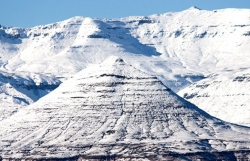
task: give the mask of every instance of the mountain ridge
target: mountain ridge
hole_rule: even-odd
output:
[[[246,126],[250,126],[249,117],[249,113],[250,109],[248,108],[249,102],[249,80],[250,82],[249,70],[242,70],[236,74],[232,74],[231,72],[220,74],[215,74],[201,81],[197,82],[178,92],[178,94],[207,112],[214,116],[222,119],[226,121]]]
[[[54,77],[58,81],[65,81],[81,70],[93,64],[100,63],[110,56],[115,55],[125,60],[137,68],[160,79],[163,83],[174,91],[177,92],[195,82],[209,77],[209,75],[216,73],[223,75],[225,71],[237,72],[241,76],[239,71],[249,69],[248,50],[249,52],[250,30],[249,9],[225,9],[209,11],[195,9],[193,12],[188,9],[180,12],[175,12],[145,16],[135,16],[118,19],[99,19],[83,17],[76,17],[63,21],[47,25],[42,25],[31,28],[16,28],[0,27],[0,61],[1,71],[8,73],[14,73],[22,78],[23,73],[30,75],[37,73],[50,77]],[[29,102],[30,98],[20,93],[24,101]],[[6,90],[2,93],[9,93]],[[14,106],[19,105],[14,103]]]
[[[23,108],[13,115],[0,122],[0,128],[5,130],[0,132],[0,149],[3,159],[11,158],[20,159],[32,158],[36,159],[49,158],[65,158],[77,156],[87,156],[91,157],[102,156],[110,156],[117,155],[122,157],[143,158],[147,158],[154,152],[157,158],[164,157],[164,154],[173,153],[183,155],[190,153],[206,152],[211,154],[215,152],[222,153],[228,151],[249,150],[249,141],[250,128],[227,123],[211,116],[192,104],[186,101],[173,92],[154,76],[151,76],[133,67],[117,57],[112,56],[101,64],[84,69],[71,79],[64,82],[56,89],[49,94],[29,106]]]

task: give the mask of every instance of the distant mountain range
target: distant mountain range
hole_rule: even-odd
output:
[[[148,16],[135,16],[118,19],[101,19],[85,17],[74,17],[67,20],[46,25],[38,26],[31,28],[7,27],[0,25],[0,128],[5,121],[20,115],[19,111],[22,107],[27,114],[27,109],[36,107],[36,104],[41,104],[44,95],[46,100],[50,97],[58,99],[55,95],[45,96],[62,84],[62,88],[67,81],[84,70],[101,63],[111,56],[115,56],[144,73],[153,77],[181,96],[212,115],[228,122],[250,126],[250,101],[249,97],[250,67],[249,48],[250,38],[250,9],[225,9],[209,11],[192,7],[181,12],[173,12]],[[235,131],[234,126],[223,122],[227,126]],[[21,141],[17,140],[18,145],[10,147],[20,147]],[[105,78],[115,74],[106,75],[103,72]],[[54,99],[50,98],[50,105]],[[69,100],[65,98],[64,104]],[[31,143],[26,145],[36,145]],[[6,135],[1,133],[2,137]]]

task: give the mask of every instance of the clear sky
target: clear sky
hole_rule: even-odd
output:
[[[0,0],[0,25],[6,26],[27,27],[32,27],[38,25],[42,25],[64,20],[70,18],[74,16],[82,16],[100,18],[118,18],[130,16],[147,16],[153,14],[181,11],[190,8],[191,6],[195,6],[201,9],[210,10],[220,9],[227,8],[246,8],[250,9],[250,0]]]

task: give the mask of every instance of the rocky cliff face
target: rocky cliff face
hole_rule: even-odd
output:
[[[192,104],[181,98],[164,85],[155,77],[140,71],[116,57],[111,57],[103,63],[86,68],[71,79],[63,83],[55,90],[32,105],[23,108],[15,114],[8,118],[0,122],[0,128],[5,130],[0,131],[0,138],[1,154],[3,158],[62,158],[79,157],[83,160],[87,158],[98,158],[106,156],[115,157],[126,159],[131,158],[155,158],[180,156],[193,155],[206,157],[223,155],[228,151],[246,151],[250,149],[249,128],[234,125],[224,122],[209,115]],[[236,155],[232,152],[232,157]]]

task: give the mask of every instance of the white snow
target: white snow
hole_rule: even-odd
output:
[[[1,71],[0,76],[0,120],[4,119],[16,112],[20,108],[27,105],[31,104],[36,101],[43,96],[47,94],[51,91],[58,87],[61,82],[57,79],[53,77],[51,77],[45,76],[41,74],[21,73],[8,73]]]
[[[184,76],[200,76],[209,74],[227,69],[249,68],[247,56],[249,49],[249,36],[246,36],[249,31],[249,9],[228,9],[211,11],[201,10],[195,8],[191,8],[182,12],[170,13],[145,17],[129,17],[121,19],[94,19],[86,17],[74,17],[70,19],[52,24],[25,29],[19,28],[15,28],[1,29],[1,44],[0,49],[1,57],[0,61],[4,70],[32,72],[55,75],[59,77],[66,77],[66,79],[84,68],[90,63],[100,63],[111,55],[116,55],[124,59],[138,68],[151,74],[156,75],[175,92],[193,82]]]
[[[44,121],[29,124],[32,132],[35,128],[40,131],[27,135],[26,131],[21,135],[15,132],[8,139],[21,138],[13,147],[23,147],[27,148],[48,133],[46,145],[54,145],[65,139],[70,139],[74,132],[76,138],[80,134],[73,130],[69,133],[64,129],[65,135],[61,133],[61,127],[75,127],[67,119],[59,115],[68,115],[68,110],[80,117],[87,112],[78,112],[77,108],[79,101],[91,96],[86,103],[87,105],[96,103],[96,98],[102,97],[101,92],[119,93],[123,91],[130,96],[135,92],[128,85],[117,89],[111,86],[90,86],[92,82],[101,83],[106,82],[106,85],[121,78],[110,77],[106,74],[124,75],[130,84],[136,83],[132,78],[142,77],[155,79],[155,76],[167,86],[182,96],[187,95],[198,95],[189,100],[213,115],[230,122],[237,123],[249,126],[249,110],[250,104],[248,82],[250,62],[249,56],[250,28],[250,9],[227,9],[208,11],[193,7],[184,11],[147,16],[137,16],[118,19],[100,19],[85,17],[74,17],[64,21],[32,28],[0,27],[0,120],[5,121],[15,119],[20,120],[18,124],[22,125],[22,119],[35,120],[41,117]],[[170,142],[179,138],[183,140],[187,139],[214,136],[205,129],[199,128],[192,133],[183,130],[181,125],[175,124],[176,118],[169,124],[156,121],[152,122],[153,127],[149,128],[148,123],[143,123],[140,128],[132,124],[128,129],[130,134],[122,141],[129,142],[136,142],[136,138],[139,134],[147,143],[149,134],[154,133],[160,139],[171,135]],[[104,127],[98,130],[89,128],[87,133],[92,131],[93,135],[84,135],[86,143],[96,140],[102,143],[109,143],[120,137],[124,132],[112,134],[112,130],[101,141],[100,137],[105,128],[115,126],[116,117],[106,121],[104,115],[108,111],[103,110],[102,122],[93,122],[92,127]],[[49,114],[43,119],[43,112],[56,110],[62,126],[56,127],[50,135]],[[123,69],[119,70],[111,66],[115,58],[108,58],[113,55],[119,57],[136,68]],[[212,141],[213,147],[231,150],[236,145],[232,142],[220,143]],[[127,95],[118,94],[114,97],[101,98],[103,104],[108,103],[107,99],[116,100],[120,98],[120,102],[126,102]],[[120,124],[114,128],[120,132],[129,117],[124,114],[120,119]],[[26,110],[36,106],[35,101],[40,100],[50,101],[47,104],[32,111]],[[63,106],[59,108],[49,105],[65,103],[65,99],[70,101],[70,108],[65,111]],[[234,138],[236,134],[222,128],[222,135],[214,134],[219,138],[223,138],[227,132],[228,137]],[[61,81],[65,83],[47,98],[41,98],[59,85]],[[87,84],[91,91],[90,95],[78,90]],[[197,123],[192,121],[182,125],[191,130]],[[145,91],[148,82],[143,86],[135,84],[138,91]],[[149,89],[152,99],[156,99],[157,90]],[[143,108],[140,96],[132,98]],[[102,62],[107,61],[100,66],[107,71],[97,70],[97,64]],[[64,153],[59,155],[69,156],[70,152],[60,147]],[[26,115],[27,111],[34,113],[42,111],[39,115]],[[67,92],[59,98],[55,93],[62,91]],[[242,133],[234,126],[230,125],[231,129]],[[18,108],[31,105],[18,112]],[[200,81],[185,89],[184,88],[196,81]],[[96,78],[103,71],[106,75]],[[157,84],[153,87],[162,88],[162,85]],[[76,145],[81,141],[77,140],[72,140]],[[248,140],[243,133],[242,140]],[[169,98],[164,101],[170,102],[174,100]],[[81,80],[85,83],[76,86]],[[5,127],[10,126],[12,122],[8,122]],[[77,73],[74,79],[67,81]],[[75,98],[72,102],[67,97]],[[59,136],[57,140],[51,139]],[[125,110],[130,113],[130,108]],[[20,115],[19,119],[14,117]],[[173,128],[178,130],[173,132]]]
[[[202,147],[212,151],[221,150],[219,151],[231,150],[231,146],[237,145],[240,140],[245,147],[233,147],[239,150],[245,149],[249,149],[249,139],[250,129],[243,127],[230,124],[212,117],[193,105],[181,98],[164,85],[156,77],[148,75],[126,63],[120,58],[112,56],[101,64],[93,65],[76,74],[73,78],[66,81],[53,91],[28,107],[24,107],[15,114],[0,122],[0,128],[5,130],[0,131],[0,143],[3,158],[15,157],[18,158],[31,158],[52,157],[70,157],[83,154],[90,155],[104,155],[114,153],[119,146],[153,145],[159,148],[167,147],[168,151],[183,153],[188,152],[191,146],[194,152],[201,151]],[[129,155],[125,150],[118,152],[124,155]],[[210,142],[202,143],[204,139],[210,140]],[[141,152],[136,152],[132,154],[137,156]]]
[[[230,71],[221,73],[213,75],[203,80],[193,84],[186,88],[180,91],[178,94],[183,97],[195,104],[200,108],[204,110],[214,116],[226,121],[247,126],[250,126],[250,114],[249,116],[250,110],[249,106],[250,100],[250,77],[249,73],[250,73],[249,69],[240,69],[242,70]]]

